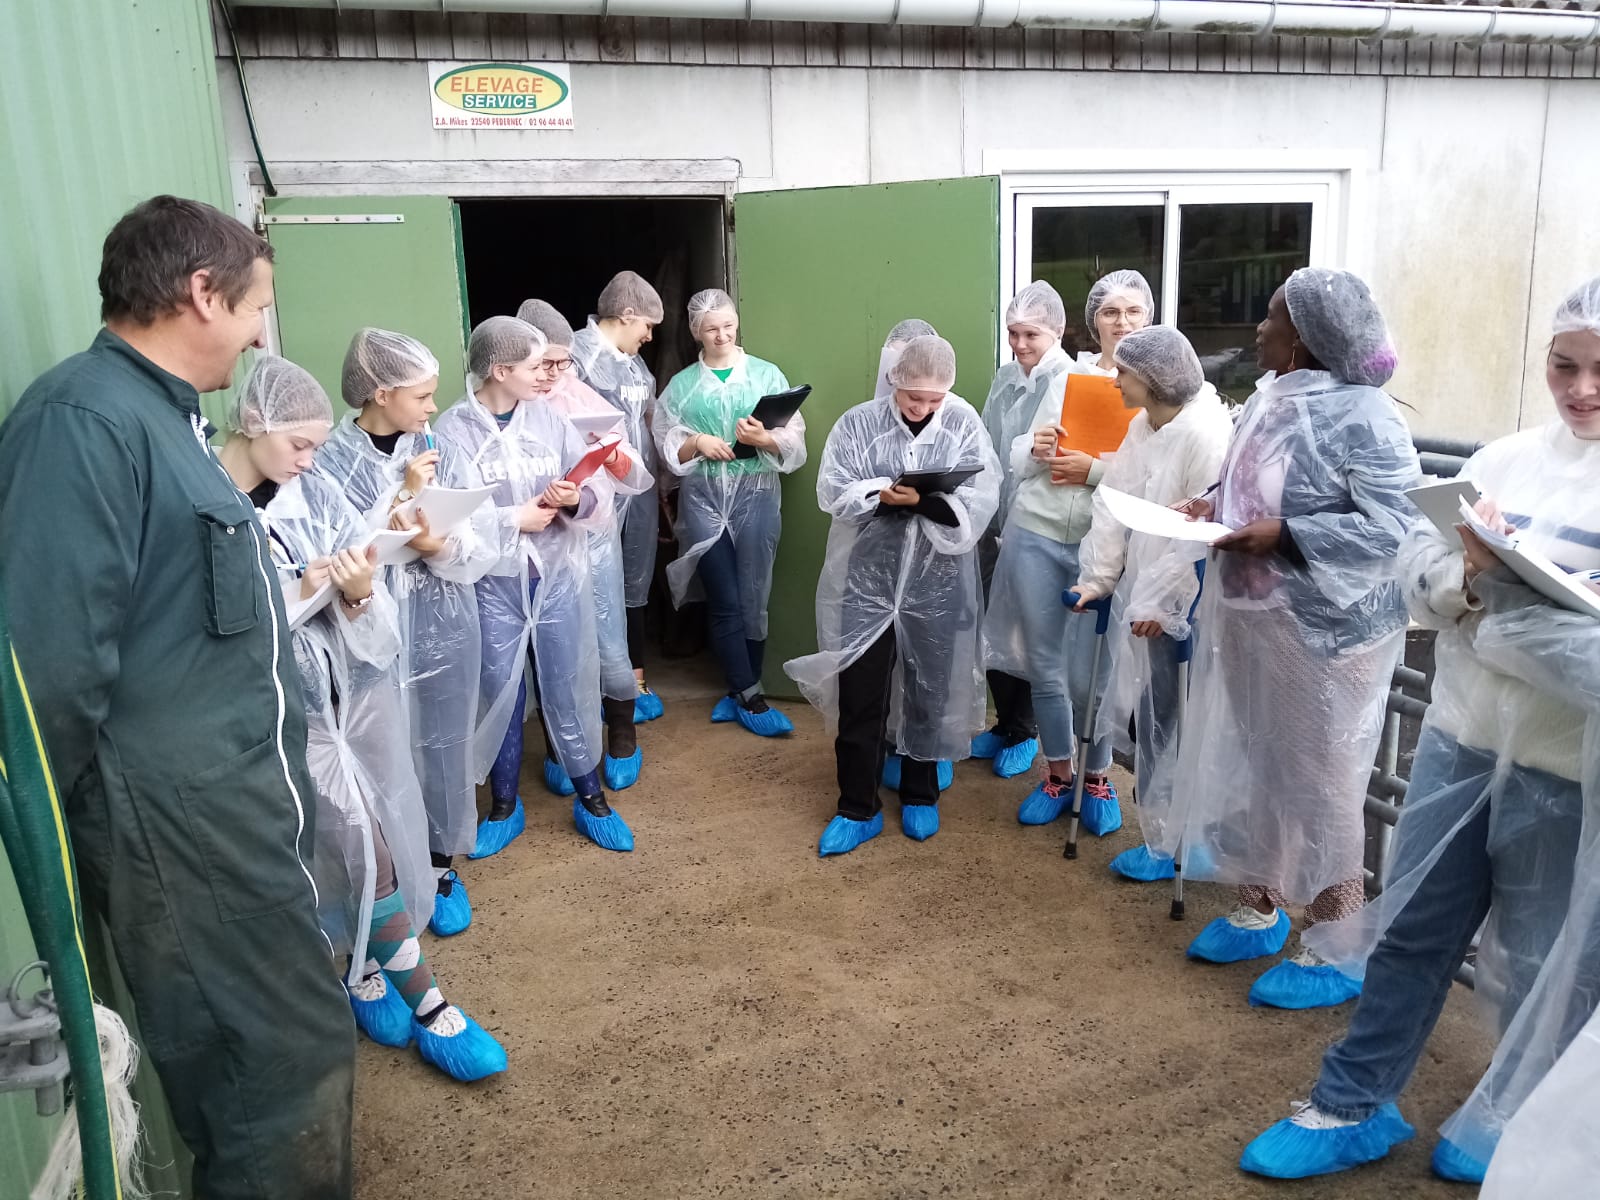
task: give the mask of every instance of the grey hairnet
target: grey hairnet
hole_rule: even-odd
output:
[[[309,424],[333,425],[332,405],[321,385],[305,370],[287,359],[270,355],[258,357],[249,375],[230,402],[223,416],[224,428],[253,437]]]
[[[1600,278],[1595,278],[1574,291],[1557,309],[1553,324],[1553,333],[1574,332],[1588,332],[1600,334]]]
[[[713,312],[725,311],[736,314],[734,302],[727,292],[713,288],[697,292],[690,299],[687,306],[688,323],[691,334],[698,334],[701,322]]]
[[[898,359],[888,372],[888,381],[897,389],[947,391],[954,385],[956,374],[956,356],[951,344],[936,335],[921,335],[906,343]]]
[[[370,402],[376,390],[415,386],[439,374],[438,360],[421,342],[405,334],[370,327],[359,330],[353,338],[344,360],[341,376],[341,395],[347,404],[359,408]]]
[[[602,318],[621,319],[630,309],[632,315],[658,325],[664,318],[664,309],[659,295],[652,285],[634,271],[622,271],[615,275],[602,292],[597,302],[596,314]]]
[[[571,347],[574,337],[574,330],[566,318],[552,305],[540,299],[527,299],[520,305],[516,315],[518,319],[524,321],[542,334],[548,346]]]
[[[541,356],[546,348],[546,340],[539,330],[517,317],[493,316],[472,329],[468,344],[468,371],[478,381],[486,380],[495,365],[519,365],[532,357]]]
[[[1308,267],[1294,271],[1283,287],[1289,315],[1303,345],[1335,378],[1355,385],[1380,387],[1392,377],[1398,361],[1382,315],[1365,282],[1348,271]]]
[[[1059,339],[1065,333],[1066,317],[1064,304],[1058,292],[1046,281],[1035,281],[1020,290],[1008,306],[1005,323],[1008,328],[1015,323],[1035,326],[1051,332]]]
[[[1115,363],[1137,375],[1146,385],[1155,399],[1164,405],[1181,406],[1194,398],[1205,382],[1201,363],[1189,340],[1173,327],[1157,325],[1130,333],[1119,343],[1113,357]]]
[[[931,324],[923,320],[915,318],[908,318],[895,325],[886,338],[884,344],[885,348],[898,345],[903,345],[918,337],[930,336],[937,337],[937,332]]]
[[[1140,272],[1130,269],[1121,269],[1109,273],[1098,280],[1089,291],[1085,306],[1085,320],[1088,332],[1099,344],[1095,317],[1107,298],[1115,291],[1131,291],[1140,295],[1144,302],[1147,314],[1153,319],[1155,306],[1152,292],[1147,281]]]

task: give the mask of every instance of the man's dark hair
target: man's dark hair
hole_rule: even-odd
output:
[[[105,239],[99,281],[102,320],[125,320],[144,326],[179,309],[188,295],[190,277],[199,270],[210,272],[210,288],[232,309],[244,298],[250,284],[256,259],[273,260],[272,246],[243,223],[205,203],[161,194],[139,204],[121,217]]]

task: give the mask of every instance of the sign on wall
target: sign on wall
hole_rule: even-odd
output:
[[[569,65],[546,63],[485,63],[429,62],[428,67],[434,129],[496,130],[574,129]]]

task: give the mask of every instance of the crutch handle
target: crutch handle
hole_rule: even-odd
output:
[[[1194,649],[1194,639],[1192,634],[1182,640],[1175,643],[1174,652],[1174,660],[1178,665],[1191,663]]]
[[[1095,631],[1097,636],[1104,636],[1109,626],[1111,606],[1109,596],[1085,602],[1082,607],[1095,613],[1096,619]],[[1082,600],[1076,590],[1069,589],[1063,592],[1062,601],[1065,606],[1076,609]]]

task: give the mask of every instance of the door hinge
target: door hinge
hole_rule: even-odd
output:
[[[69,1062],[60,1033],[60,1020],[52,990],[45,984],[25,1000],[21,993],[23,980],[35,968],[48,979],[48,965],[41,960],[24,965],[13,977],[0,1005],[0,1093],[31,1090],[36,1093],[36,1110],[39,1116],[51,1116],[63,1110],[64,1084],[69,1072]]]
[[[405,219],[403,214],[306,214],[302,215],[280,214],[268,214],[263,217],[264,225],[309,225],[332,224],[390,224],[403,223]]]

